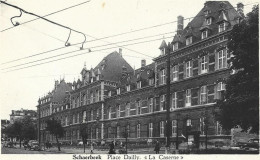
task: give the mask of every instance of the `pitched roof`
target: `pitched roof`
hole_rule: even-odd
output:
[[[54,102],[58,102],[59,103],[63,101],[67,94],[66,91],[70,91],[68,92],[72,91],[71,84],[67,83],[63,80],[61,80],[61,81],[58,85],[56,89],[54,90],[53,95],[52,101]]]
[[[220,19],[229,21],[231,27],[232,26],[236,24],[236,23],[235,19],[240,16],[239,15],[238,13],[231,4],[227,1],[206,1],[205,5],[193,19],[184,29],[180,37],[177,38],[181,39],[183,43],[184,41],[186,36],[190,35],[192,33],[193,37],[198,37],[193,40],[193,43],[197,41],[201,40],[201,33],[200,29],[205,25],[205,19],[209,17],[212,17],[212,21],[211,25],[207,26],[211,29],[211,35],[217,34],[218,32],[218,25],[217,23]],[[206,10],[209,10],[208,14],[204,14]]]
[[[113,81],[119,81],[121,76],[122,76],[122,70],[123,66],[126,68],[127,72],[131,72],[135,71],[133,69],[128,63],[122,56],[123,55],[119,54],[116,50],[105,57],[94,69],[96,71],[100,70],[99,71],[101,75],[101,79],[103,79]]]
[[[163,40],[159,48],[159,49],[166,48],[167,48],[167,44],[166,44],[165,40]]]

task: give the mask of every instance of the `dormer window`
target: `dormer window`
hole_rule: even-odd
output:
[[[212,21],[212,18],[211,17],[206,19],[206,23],[207,25],[211,25]]]
[[[163,49],[160,49],[161,53],[161,55],[165,55],[165,48],[161,48]]]
[[[126,88],[127,92],[131,91],[130,90],[130,85],[127,85]]]
[[[186,39],[186,45],[188,45],[192,44],[192,36],[188,37]]]
[[[154,79],[152,78],[149,79],[149,83],[150,87],[152,85],[154,85]]]
[[[93,83],[94,82],[94,78],[92,77],[91,79],[91,83]]]
[[[206,29],[207,30],[203,30],[201,34],[201,39],[204,39],[208,37],[208,30]]]
[[[97,75],[96,79],[97,81],[100,80],[100,75]]]
[[[220,23],[218,27],[219,29],[219,33],[225,31],[226,29],[226,25],[227,27],[226,22],[221,22],[223,23]]]
[[[138,81],[137,84],[137,89],[140,89],[141,87],[141,81]]]
[[[205,9],[204,14],[206,17],[210,12],[211,14],[210,10],[206,10]]]
[[[173,51],[177,50],[179,46],[178,43],[179,42],[177,42],[173,44]]]
[[[121,94],[120,93],[120,88],[117,88],[117,95]]]
[[[108,96],[111,97],[112,93],[111,91],[108,91]]]
[[[140,74],[137,74],[137,79],[141,78],[140,77]]]

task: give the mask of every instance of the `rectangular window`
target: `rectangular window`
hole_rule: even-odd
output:
[[[212,19],[211,18],[207,18],[206,20],[206,24],[209,25],[211,25],[212,21]]]
[[[186,92],[186,98],[185,102],[186,100],[185,106],[188,107],[186,106],[191,106],[191,89],[187,89]]]
[[[126,116],[130,116],[130,103],[126,103]]]
[[[109,107],[108,110],[108,119],[111,119],[111,107]]]
[[[120,105],[118,105],[117,108],[117,118],[120,118]]]
[[[94,103],[94,97],[93,92],[90,92],[90,103]]]
[[[208,37],[208,32],[209,31],[206,30],[202,31],[201,35],[201,39],[204,39]]]
[[[96,102],[100,101],[99,100],[99,90],[96,90]]]
[[[93,110],[91,110],[91,121],[93,121]]]
[[[216,98],[218,99],[222,99],[224,94],[225,89],[226,91],[225,84],[223,82],[219,82],[217,85],[217,93]]]
[[[218,120],[216,123],[216,135],[222,135],[222,127],[220,123],[219,122]]]
[[[160,124],[160,137],[164,137],[164,121],[161,121]]]
[[[165,95],[161,95],[160,98],[160,111],[166,110],[165,109]]]
[[[68,123],[68,118],[69,117],[65,116],[65,124],[67,127]]]
[[[75,119],[76,121],[75,115],[73,113],[72,120],[73,122],[71,123],[75,124]]]
[[[126,87],[127,91],[130,91],[130,85],[127,85]]]
[[[178,42],[177,42],[173,44],[173,51],[177,50],[178,48]]]
[[[137,126],[137,138],[140,138],[140,130],[141,128],[139,123]]]
[[[164,48],[159,51],[161,51],[161,55],[165,55],[165,48]]]
[[[187,119],[186,124],[186,126],[191,126],[191,119]]]
[[[201,74],[206,73],[207,73],[207,63],[206,56],[203,56],[201,59]]]
[[[148,110],[149,108],[149,113],[153,112],[153,98],[149,98],[148,100],[149,104],[148,108],[149,106]]]
[[[172,120],[172,137],[175,137],[177,134],[177,120]]]
[[[108,91],[108,96],[111,97],[112,93],[111,91]]]
[[[152,85],[154,85],[154,79],[152,78],[149,79],[149,83],[150,87]]]
[[[120,127],[118,125],[116,129],[117,129],[116,135],[117,133],[117,138],[120,138]]]
[[[177,81],[178,79],[178,72],[177,67],[179,66],[175,65],[172,69],[172,81]]]
[[[207,102],[206,88],[208,88],[206,86],[202,86],[200,90],[200,100],[201,104],[206,104]]]
[[[140,89],[141,87],[141,81],[138,81],[137,84],[137,89]]]
[[[186,62],[186,78],[192,77],[191,76],[191,61],[187,61],[189,62]]]
[[[218,53],[218,69],[226,68],[227,64],[227,63],[226,60],[227,62],[226,54],[226,50],[220,50]]]
[[[96,139],[98,139],[99,135],[99,130],[100,129],[96,128]]]
[[[120,88],[117,88],[117,95],[121,94],[120,93]]]
[[[153,123],[149,123],[149,138],[153,137]]]
[[[192,37],[188,37],[187,39],[186,37],[186,45],[188,45],[192,44]]]
[[[205,135],[205,126],[204,117],[200,118],[200,130],[199,128],[200,132],[201,135]]]
[[[141,114],[141,101],[137,101],[136,104],[136,110],[137,108],[136,112],[137,110],[137,115]]]
[[[221,22],[223,23],[219,24],[219,32],[222,32],[226,30],[226,23],[225,22]]]
[[[171,110],[173,110],[177,108],[177,92],[173,92],[175,93],[172,93],[172,97]]]
[[[161,84],[166,84],[166,74],[165,76],[166,72],[165,74],[166,70],[164,69],[162,70],[161,71]]]

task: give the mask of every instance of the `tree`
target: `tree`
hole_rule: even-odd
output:
[[[28,140],[32,139],[36,139],[37,132],[36,127],[37,127],[36,122],[36,121],[31,118],[32,117],[27,116],[23,118],[22,121],[22,138],[24,139],[28,139]]]
[[[230,61],[231,69],[236,72],[230,76],[227,81],[226,89],[225,98],[224,100],[220,100],[217,104],[220,110],[220,114],[218,115],[218,119],[224,129],[230,129],[237,126],[241,127],[243,131],[248,131],[251,133],[258,133],[259,129],[259,62],[259,28],[259,21],[258,19],[259,15],[258,13],[259,9],[258,5],[254,6],[251,12],[247,14],[247,16],[241,23],[234,26],[229,38],[228,48],[230,53],[232,54]]]
[[[81,124],[80,127],[80,131],[82,139],[84,150],[84,154],[85,152],[85,144],[87,143],[88,135],[86,130],[86,126],[83,124]]]
[[[58,138],[59,138],[63,137],[64,133],[64,131],[63,127],[62,127],[60,122],[54,119],[50,119],[46,121],[47,126],[46,129],[46,130],[50,132],[50,134],[54,135],[56,139],[58,149],[60,152],[60,144]]]

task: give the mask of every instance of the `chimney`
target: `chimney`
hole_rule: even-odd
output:
[[[57,79],[55,82],[55,89],[57,89],[57,85],[58,87],[59,82]]]
[[[146,65],[146,61],[147,60],[143,59],[141,61],[141,67],[145,67]]]
[[[119,53],[122,58],[122,50],[123,49],[119,48]]]
[[[239,15],[243,17],[244,15],[243,11],[244,7],[243,3],[239,2],[237,5],[237,11]]]
[[[183,29],[183,25],[184,17],[180,15],[180,16],[177,17],[177,34],[181,34],[181,33]]]

